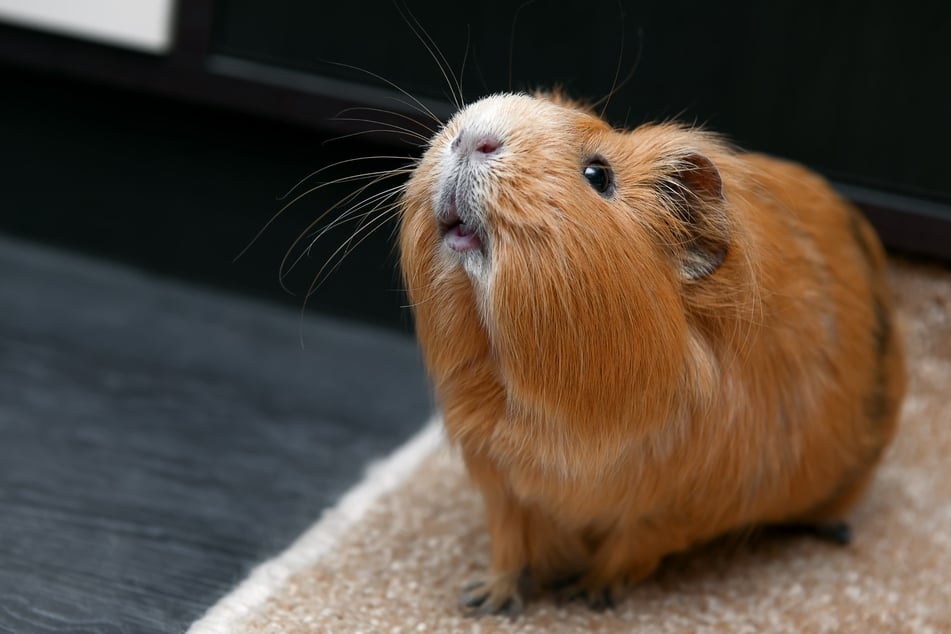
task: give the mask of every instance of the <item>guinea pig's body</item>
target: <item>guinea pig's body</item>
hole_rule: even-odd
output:
[[[437,134],[406,187],[400,237],[401,261],[416,320],[417,332],[449,438],[460,446],[469,474],[482,493],[491,541],[491,565],[485,579],[464,589],[462,604],[470,612],[518,611],[525,572],[541,587],[577,574],[576,587],[594,603],[608,601],[625,584],[648,576],[664,556],[736,529],[765,524],[824,524],[839,521],[863,491],[894,431],[904,387],[903,357],[892,317],[883,251],[869,224],[820,177],[795,164],[730,149],[711,134],[670,125],[648,125],[629,132],[614,130],[589,112],[556,96],[497,95],[465,108]]]

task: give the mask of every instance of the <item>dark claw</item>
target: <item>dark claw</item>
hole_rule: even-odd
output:
[[[591,609],[599,612],[616,608],[615,593],[616,588],[609,587],[597,590],[589,588],[581,582],[581,578],[576,576],[574,580],[566,579],[553,588],[555,595],[556,603],[560,605],[577,601],[582,601]]]
[[[506,616],[511,619],[515,619],[521,613],[523,605],[521,598],[517,595],[511,596],[502,596],[494,595],[490,585],[482,581],[478,581],[464,585],[459,601],[459,606],[466,615],[476,617],[496,614]]]
[[[579,588],[575,586],[567,586],[557,590],[554,595],[556,604],[561,606],[578,601],[585,598],[584,592]]]
[[[464,593],[460,598],[460,607],[467,608],[478,608],[483,605],[488,597],[488,593],[478,594],[469,594],[468,591],[464,591]]]
[[[485,582],[481,581],[473,581],[466,584],[462,587],[462,592],[464,595],[469,594],[485,586]]]
[[[825,523],[814,525],[814,534],[821,539],[843,546],[851,544],[852,536],[850,526],[844,522],[833,522],[831,523]]]
[[[775,527],[780,533],[809,535],[828,542],[843,546],[851,544],[852,536],[850,526],[845,522],[824,522],[820,523],[786,524]]]
[[[616,606],[612,593],[609,589],[604,589],[588,597],[587,602],[589,608],[595,611],[602,612],[611,609],[613,610]]]
[[[573,589],[577,589],[578,584],[583,577],[583,573],[580,572],[564,576],[560,576],[550,580],[544,588],[558,595],[565,591],[569,591]]]
[[[497,614],[505,616],[512,620],[516,619],[520,614],[522,610],[521,602],[516,600],[513,598],[508,598],[498,610]]]
[[[476,614],[478,609],[484,607],[490,595],[490,591],[485,583],[480,581],[476,581],[466,584],[463,588],[459,600],[459,607],[467,613]]]

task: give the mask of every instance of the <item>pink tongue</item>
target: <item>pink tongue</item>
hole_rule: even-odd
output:
[[[465,224],[460,223],[452,228],[446,235],[447,244],[454,250],[461,252],[480,249],[482,248],[481,241],[474,231],[473,228]]]

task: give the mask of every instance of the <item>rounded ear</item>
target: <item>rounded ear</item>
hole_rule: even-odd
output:
[[[672,169],[661,179],[660,188],[663,204],[670,211],[673,218],[672,246],[679,263],[680,272],[687,280],[697,280],[712,274],[723,262],[728,252],[730,237],[720,174],[715,165],[703,154],[691,153],[679,157],[673,162]]]

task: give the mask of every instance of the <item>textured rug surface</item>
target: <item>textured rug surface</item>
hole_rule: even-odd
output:
[[[488,548],[478,496],[468,485],[458,458],[443,444],[433,423],[398,453],[372,468],[364,481],[282,555],[264,564],[192,628],[192,633],[441,632],[951,632],[951,273],[945,270],[896,262],[892,271],[909,361],[910,383],[899,431],[865,500],[852,512],[853,544],[842,548],[803,537],[764,536],[745,541],[725,540],[666,562],[654,577],[635,587],[614,610],[597,614],[578,604],[558,605],[545,599],[528,604],[525,613],[515,622],[499,617],[463,618],[456,608],[457,591],[486,565]]]

